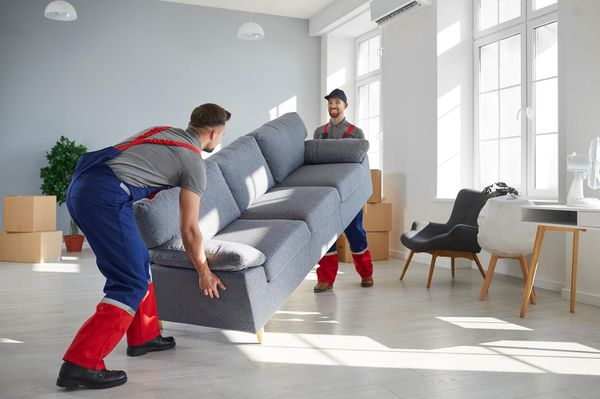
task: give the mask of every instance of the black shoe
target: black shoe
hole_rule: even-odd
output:
[[[102,389],[114,387],[124,384],[128,380],[125,371],[119,370],[98,370],[90,369],[65,361],[62,366],[57,379],[57,386],[69,389],[76,389],[81,386],[92,389]]]
[[[170,349],[175,347],[175,341],[173,337],[163,337],[159,335],[155,338],[146,342],[146,343],[140,345],[128,346],[127,351],[127,355],[133,357],[140,356],[152,351],[162,351]]]

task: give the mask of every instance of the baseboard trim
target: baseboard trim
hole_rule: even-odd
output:
[[[577,291],[576,294],[576,302],[596,306],[600,306],[600,295],[585,292]],[[570,295],[571,291],[569,287],[561,289],[561,298],[565,300],[570,301]]]

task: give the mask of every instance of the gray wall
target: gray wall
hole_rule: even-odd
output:
[[[255,15],[255,21],[262,25],[267,35],[265,40],[254,42],[237,40],[238,27],[249,19],[249,13],[147,0],[69,0],[77,9],[79,20],[67,24],[43,18],[43,10],[50,0],[0,0],[0,155],[0,196],[8,194],[40,194],[39,170],[45,163],[44,153],[63,134],[92,149],[104,147],[151,125],[164,124],[182,127],[186,125],[192,108],[204,102],[217,102],[234,114],[223,142],[228,143],[268,120],[269,110],[293,96],[297,96],[297,109],[310,130],[318,124],[321,103],[320,82],[320,39],[308,36],[308,20],[261,15]],[[64,205],[58,213],[58,228],[66,232],[68,220]]]

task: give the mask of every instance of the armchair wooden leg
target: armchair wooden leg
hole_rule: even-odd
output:
[[[406,272],[414,254],[414,250],[413,252],[412,249],[406,261],[402,272],[400,278],[400,280],[403,280],[403,278]]]
[[[497,254],[492,254],[484,282],[480,295],[479,300],[483,301],[487,295],[491,281],[493,277],[494,272],[498,258]]]
[[[524,284],[526,284],[528,273],[527,262],[524,256],[522,256],[518,258],[523,276],[524,282]],[[536,304],[536,297],[535,290],[536,289],[532,288],[532,293],[530,297],[530,303],[532,304]]]
[[[256,336],[257,334],[258,343],[261,344],[263,343],[264,333],[264,327],[261,328],[261,329],[257,331]]]
[[[474,253],[473,255],[473,259],[477,265],[479,270],[481,274],[484,279],[486,278],[486,275],[478,258],[477,254]]]
[[[454,279],[455,275],[455,258],[453,257],[451,257],[451,266],[452,276]]]
[[[434,252],[432,254],[432,258],[430,267],[428,279],[427,283],[426,288],[430,288],[432,277],[435,266],[436,259],[438,255],[436,254],[438,253]]]

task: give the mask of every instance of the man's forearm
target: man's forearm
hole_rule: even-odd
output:
[[[198,273],[203,273],[209,270],[204,250],[203,239],[200,229],[188,229],[186,230],[182,230],[182,241],[187,254]]]

